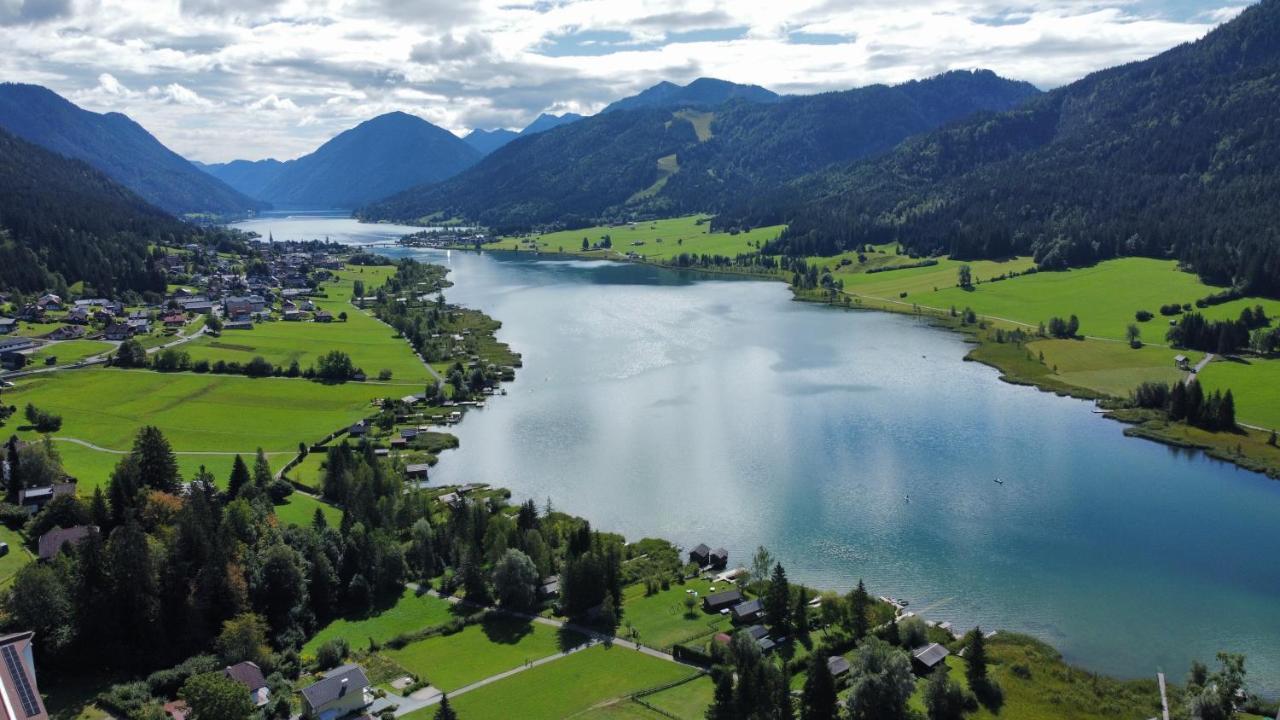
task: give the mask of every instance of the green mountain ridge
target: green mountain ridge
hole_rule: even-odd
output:
[[[438,185],[415,188],[365,207],[357,215],[370,219],[413,220],[438,213],[468,218],[503,230],[558,222],[570,227],[596,220],[717,210],[832,163],[864,157],[890,149],[904,138],[985,109],[1007,109],[1038,92],[1029,84],[1005,80],[988,71],[957,72],[891,87],[880,85],[814,96],[789,97],[772,103],[751,102],[738,98],[717,106],[687,111],[660,106],[605,112],[508,145],[492,153],[474,167]]]
[[[919,254],[947,253],[959,258],[992,258],[1016,253],[1033,255],[1044,268],[1064,268],[1128,254],[1177,258],[1195,269],[1206,281],[1275,296],[1280,288],[1280,132],[1280,0],[1264,0],[1204,37],[1146,60],[1097,72],[1007,112],[976,117],[910,140],[884,156],[808,176],[769,196],[732,210],[716,221],[717,226],[787,222],[791,227],[771,250],[800,256],[827,255],[868,243],[898,241]]]

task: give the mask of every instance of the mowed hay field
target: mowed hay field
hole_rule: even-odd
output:
[[[1280,360],[1268,360],[1250,359],[1248,363],[1219,360],[1211,363],[1202,370],[1198,377],[1206,390],[1232,390],[1237,412],[1237,418],[1240,422],[1265,428],[1280,430]]]
[[[251,378],[184,373],[164,374],[145,370],[87,369],[31,377],[20,381],[7,397],[20,407],[28,403],[63,416],[63,425],[56,437],[75,438],[109,449],[128,451],[139,428],[153,424],[161,429],[176,451],[211,451],[251,453],[260,447],[268,451],[296,451],[299,442],[314,442],[372,412],[370,400],[388,393],[387,386],[370,383],[321,384],[300,379]]]
[[[111,472],[124,456],[122,452],[106,452],[71,442],[64,436],[66,421],[64,417],[64,432],[54,436],[54,447],[61,459],[65,469],[78,480],[77,492],[83,496],[90,496],[99,485],[105,490]],[[229,479],[234,459],[233,454],[193,454],[179,450],[177,454],[178,467],[182,477],[189,480],[195,477],[202,466],[213,475],[217,484],[224,488]],[[296,455],[296,446],[291,449],[268,452],[268,459],[273,469],[277,471]],[[251,465],[254,459],[255,448],[250,453],[243,453],[245,462]]]
[[[776,238],[785,226],[773,226],[757,228],[735,234],[711,232],[706,216],[693,215],[684,217],[616,226],[599,226],[533,236],[540,251],[573,253],[589,257],[606,257],[632,252],[652,260],[668,260],[682,253],[733,256],[756,251],[767,242]],[[526,239],[507,237],[486,245],[490,249],[526,250],[529,246],[521,241]],[[613,251],[599,250],[582,251],[582,242],[585,237],[591,245],[600,242],[606,234],[610,237]]]
[[[515,717],[531,720],[549,720],[570,717],[645,689],[678,681],[696,672],[691,668],[617,646],[610,648],[597,645],[450,699],[459,716],[468,720],[504,720]],[[412,720],[428,720],[434,716],[435,708],[431,707],[407,715]]]
[[[956,287],[958,266],[969,263],[976,279],[986,280],[1005,271],[1029,268],[1031,260],[1024,258],[1003,263],[945,261],[938,266],[878,273],[853,280],[845,276],[846,291],[942,309],[971,307],[979,315],[1005,319],[1033,327],[1056,315],[1065,318],[1075,313],[1080,321],[1080,334],[1124,341],[1127,325],[1134,323],[1137,310],[1146,310],[1156,315],[1150,322],[1138,323],[1146,343],[1164,344],[1169,321],[1158,313],[1161,305],[1173,303],[1186,304],[1223,290],[1203,284],[1194,274],[1179,271],[1176,262],[1133,257],[1107,261],[1091,267],[1058,272],[1040,272],[996,282],[982,282],[969,291]],[[1210,319],[1237,318],[1243,308],[1261,304],[1270,315],[1280,315],[1280,301],[1250,298],[1196,310]],[[897,297],[901,291],[909,292],[906,298]]]
[[[1037,359],[1042,352],[1045,365],[1065,382],[1119,397],[1125,397],[1142,382],[1164,382],[1172,384],[1185,378],[1187,374],[1176,366],[1174,359],[1178,354],[1185,354],[1193,364],[1202,359],[1203,353],[1188,350],[1184,353],[1163,346],[1146,346],[1135,350],[1126,343],[1101,340],[1069,340],[1047,339],[1028,343],[1026,347]]]
[[[553,627],[516,618],[501,616],[491,616],[481,623],[468,626],[458,633],[433,637],[412,643],[400,649],[385,649],[383,655],[441,690],[451,691],[490,676],[519,667],[528,661],[538,660],[583,643],[586,638],[571,632],[562,634]]]
[[[400,635],[421,630],[443,624],[454,617],[453,606],[446,600],[429,595],[419,595],[407,587],[394,605],[362,618],[340,618],[331,622],[308,641],[302,649],[303,655],[312,656],[321,645],[335,638],[345,638],[352,648],[367,647],[370,640],[379,643],[384,643]]]
[[[256,324],[252,330],[227,330],[217,338],[205,336],[181,346],[195,360],[248,362],[256,356],[262,356],[274,365],[286,367],[295,360],[303,370],[315,364],[320,356],[332,350],[340,350],[349,354],[355,365],[374,378],[384,369],[392,371],[392,382],[423,385],[430,377],[426,368],[407,343],[388,326],[350,303],[354,279],[362,279],[366,284],[366,293],[372,293],[395,270],[390,266],[352,267],[339,273],[339,280],[323,285],[328,297],[314,299],[318,307],[333,312],[335,319],[331,324],[306,321],[274,321]],[[344,322],[335,318],[343,311],[349,318]]]

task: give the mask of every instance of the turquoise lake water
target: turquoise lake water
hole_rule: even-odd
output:
[[[618,263],[537,259],[529,256],[381,249],[451,266],[450,300],[482,309],[505,323],[499,336],[523,355],[525,365],[507,392],[457,426],[462,448],[442,456],[432,483],[488,482],[588,518],[601,529],[729,548],[732,563],[746,563],[757,544],[769,547],[795,579],[845,592],[861,577],[875,593],[904,597],[928,619],[1027,632],[1054,644],[1072,663],[1123,676],[1150,676],[1161,669],[1180,679],[1192,659],[1211,661],[1218,650],[1245,652],[1252,689],[1280,694],[1280,483],[1194,454],[1123,436],[1123,425],[1094,416],[1091,404],[1002,383],[992,368],[961,361],[968,349],[960,337],[902,316],[832,309],[793,302],[784,284],[715,278]],[[295,222],[270,219],[275,238],[341,236],[345,242],[381,242],[400,230],[308,216]]]

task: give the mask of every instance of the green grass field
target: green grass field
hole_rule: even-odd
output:
[[[92,494],[95,487],[101,486],[105,489],[111,472],[122,458],[121,454],[96,450],[62,440],[55,440],[54,445],[67,472],[78,479],[78,494],[86,497]],[[177,458],[180,472],[183,478],[189,479],[195,477],[202,465],[211,472],[220,486],[225,485],[229,478],[234,458],[232,455],[199,455],[178,453]],[[293,457],[293,451],[282,451],[268,456],[273,469],[279,469]],[[246,462],[252,463],[252,454],[245,454]]]
[[[714,693],[714,683],[710,676],[702,676],[687,682],[644,697],[644,701],[682,720],[702,720],[713,699]]]
[[[1271,429],[1280,429],[1280,360],[1249,359],[1248,364],[1228,361],[1216,361],[1209,364],[1198,376],[1206,390],[1232,390],[1236,405],[1238,421]]]
[[[451,701],[459,716],[468,720],[503,720],[517,716],[527,720],[547,720],[572,717],[644,689],[676,681],[692,674],[690,668],[619,647],[594,646],[563,658],[462,695]],[[435,708],[428,708],[406,716],[412,720],[428,720],[434,716]],[[642,714],[629,713],[620,715],[604,714],[591,717],[627,718],[648,717]],[[619,711],[627,711],[624,704]]]
[[[643,583],[630,585],[624,589],[624,622],[633,625],[639,633],[639,642],[654,648],[667,648],[677,643],[714,633],[730,626],[729,619],[720,615],[708,615],[702,611],[700,603],[694,607],[693,615],[688,615],[683,603],[687,590],[696,590],[700,597],[709,593],[710,582],[700,578],[683,585],[673,584],[669,590],[647,597]]]
[[[1195,275],[1178,270],[1175,262],[1142,258],[1124,258],[1064,272],[1041,272],[997,282],[981,282],[970,292],[955,286],[959,262],[944,259],[938,266],[871,274],[841,274],[848,292],[943,309],[971,307],[977,314],[1004,319],[1034,327],[1054,316],[1079,316],[1082,335],[1122,340],[1137,310],[1146,310],[1157,315],[1149,323],[1137,323],[1147,344],[1164,344],[1169,321],[1158,314],[1161,304],[1187,303],[1222,290],[1203,284]],[[1250,298],[1198,310],[1208,318],[1237,318],[1244,307],[1262,304],[1270,315],[1280,315],[1280,302]],[[1005,263],[969,262],[976,279],[986,279],[1006,271],[1030,267],[1030,259],[1022,258]],[[903,290],[909,294],[905,299],[897,297]]]
[[[494,616],[480,624],[470,625],[460,632],[451,635],[433,637],[413,643],[401,649],[389,649],[382,652],[385,656],[439,689],[450,691],[484,678],[518,667],[526,662],[540,659],[557,653],[582,642],[582,637],[570,632],[564,640],[554,627],[501,616]]]
[[[336,527],[340,526],[343,514],[342,510],[305,494],[296,491],[289,496],[284,504],[275,506],[274,510],[281,523],[288,525],[310,526],[313,520],[316,509],[320,509],[330,527]]]
[[[585,257],[614,257],[631,252],[656,261],[667,260],[682,253],[732,256],[756,251],[759,246],[777,237],[783,226],[761,227],[737,234],[711,233],[709,223],[697,224],[706,217],[697,215],[671,219],[641,222],[633,225],[602,226],[544,234],[532,237],[540,251],[580,254]],[[484,247],[492,249],[529,249],[523,238],[502,238]],[[590,244],[598,243],[606,234],[610,237],[613,251],[595,250],[582,252],[582,242],[585,237]]]
[[[63,365],[75,363],[90,357],[103,354],[112,351],[115,347],[112,343],[90,340],[69,340],[43,347],[32,354],[31,359],[32,364],[37,367],[43,366],[47,357],[56,357],[56,364]]]
[[[404,339],[398,337],[391,328],[350,304],[353,281],[358,278],[365,281],[368,294],[381,285],[391,273],[391,266],[369,266],[364,273],[347,270],[339,273],[339,280],[324,285],[328,298],[315,298],[316,305],[336,315],[346,312],[349,319],[330,323],[274,321],[256,324],[251,331],[224,331],[220,337],[202,337],[182,346],[194,360],[222,361],[246,363],[256,356],[262,356],[274,365],[286,367],[295,360],[303,369],[313,365],[321,355],[334,349],[343,351],[372,378],[384,369],[392,371],[392,383],[424,384],[431,376]]]
[[[28,402],[64,416],[63,426],[57,437],[79,439],[107,449],[129,450],[139,427],[151,423],[161,428],[176,452],[202,451],[252,453],[259,447],[274,453],[272,460],[282,465],[301,441],[313,442],[369,413],[371,399],[387,393],[384,386],[356,383],[328,386],[301,380],[160,373],[111,369],[89,369],[40,375],[23,380],[5,397],[22,406]],[[105,476],[118,461],[120,456],[75,447],[62,441],[57,444],[69,471],[83,480]],[[179,455],[185,473],[190,474],[201,462],[207,465],[223,481],[233,458],[221,455]]]
[[[443,624],[453,618],[452,605],[445,600],[429,595],[417,595],[413,590],[406,588],[395,605],[369,617],[364,618],[335,620],[321,630],[304,645],[302,653],[309,656],[314,654],[318,647],[332,639],[340,637],[346,639],[353,649],[367,648],[370,639],[381,644],[399,635]]]
[[[1136,350],[1124,343],[1096,340],[1068,340],[1046,339],[1028,343],[1026,347],[1038,358],[1043,351],[1045,364],[1049,369],[1057,368],[1055,375],[1065,382],[1119,397],[1125,397],[1140,384],[1147,381],[1173,383],[1181,381],[1187,374],[1178,369],[1174,361],[1179,352],[1166,347],[1146,346]],[[1189,351],[1185,353],[1193,364],[1203,358],[1203,353]]]
[[[325,461],[327,456],[326,452],[311,452],[303,461],[293,468],[286,474],[289,479],[300,484],[319,491],[323,477],[323,470],[322,465]]]
[[[985,708],[966,717],[973,720],[1101,720],[1105,718],[1146,718],[1159,716],[1159,697],[1154,676],[1143,680],[1121,681],[1065,666],[1052,649],[1032,639],[1003,633],[987,643],[990,660],[989,671],[1004,691],[1004,704],[997,715]],[[966,686],[963,660],[952,656],[948,661],[953,679]],[[1015,664],[1026,668],[1029,678],[1020,677],[1012,671]],[[917,684],[917,698],[913,698],[913,707],[924,686],[922,682]]]

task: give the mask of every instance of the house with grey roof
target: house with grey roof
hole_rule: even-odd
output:
[[[53,559],[65,548],[73,547],[92,533],[97,533],[97,526],[76,526],[69,528],[54,528],[40,536],[37,546],[39,560],[48,561]]]
[[[943,663],[950,653],[946,647],[937,643],[932,643],[912,650],[912,661],[913,667],[917,672],[922,674],[930,672],[939,665]]]
[[[318,720],[338,720],[360,713],[374,701],[370,691],[370,684],[364,670],[359,665],[349,664],[334,669],[325,674],[321,680],[301,690],[303,702],[304,716]]]

